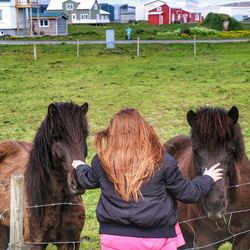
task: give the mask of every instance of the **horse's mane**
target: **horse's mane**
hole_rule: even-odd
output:
[[[53,103],[57,111],[56,114],[50,114],[48,113],[37,132],[37,133],[34,139],[34,143],[27,166],[25,176],[27,200],[29,206],[41,205],[53,202],[52,192],[53,186],[54,168],[52,158],[51,148],[52,142],[58,138],[62,139],[66,141],[70,138],[78,141],[85,140],[88,134],[88,126],[87,121],[82,111],[80,106],[72,103]],[[38,227],[42,220],[45,208],[41,208],[37,209],[30,209],[30,216],[35,220]]]
[[[238,122],[234,123],[228,115],[227,111],[221,108],[214,108],[200,107],[196,112],[195,120],[195,124],[196,125],[192,126],[191,133],[192,140],[199,140],[202,145],[206,147],[206,149],[212,151],[216,149],[221,143],[228,143],[233,142],[234,148],[235,159],[238,160],[242,158],[245,153],[244,144],[244,140],[242,135],[240,126]]]

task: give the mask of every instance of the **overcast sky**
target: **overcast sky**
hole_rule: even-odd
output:
[[[199,0],[199,6],[215,5],[227,4],[228,3],[244,2],[244,0],[240,0],[241,1],[235,0]],[[245,0],[246,1],[248,0]]]
[[[215,5],[219,5],[229,3],[234,3],[239,2],[250,1],[250,0],[198,0],[200,8],[202,6]],[[134,6],[141,2],[140,0],[98,0],[99,3],[103,3],[118,4],[128,4],[132,6]],[[177,2],[182,2],[186,0],[184,0],[174,0]]]

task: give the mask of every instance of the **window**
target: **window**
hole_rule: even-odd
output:
[[[197,12],[197,14],[195,14],[195,21],[199,21],[200,20],[200,16]]]
[[[157,11],[162,11],[162,7],[157,7]]]
[[[73,10],[73,4],[66,4],[66,10]]]
[[[80,17],[83,21],[84,18],[85,20],[88,19],[88,14],[81,14]]]
[[[49,20],[40,20],[40,27],[49,27]]]
[[[98,8],[98,6],[95,2],[94,6],[94,10],[97,10]]]
[[[3,19],[3,13],[2,15],[3,11],[4,10],[0,10],[0,21],[4,20]]]
[[[72,14],[72,20],[76,20],[76,14]]]

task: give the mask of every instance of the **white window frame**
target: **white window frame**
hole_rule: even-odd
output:
[[[96,2],[94,5],[94,10],[97,10],[98,8],[98,6]]]
[[[200,14],[196,13],[195,14],[195,21],[199,21],[200,19]]]
[[[172,13],[172,23],[175,22],[175,15],[176,14]]]
[[[156,11],[157,10],[158,11],[162,11],[162,7],[157,7]]]
[[[0,21],[3,21],[3,10],[0,10]]]
[[[45,19],[41,19],[43,20],[40,20],[39,25],[39,27],[49,27],[49,20]],[[47,21],[47,25],[46,23]]]
[[[81,20],[87,20],[88,18],[88,14],[81,14],[80,17]]]
[[[66,4],[66,10],[73,10],[74,8],[73,4]]]
[[[76,14],[74,12],[71,16],[72,20],[76,20]]]

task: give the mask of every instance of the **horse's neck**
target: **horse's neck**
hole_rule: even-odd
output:
[[[241,208],[243,203],[245,203],[248,208],[250,208],[250,191],[249,193],[250,186],[250,163],[247,157],[245,157],[240,163],[236,163],[235,166],[233,175],[231,179],[231,183],[230,184],[231,188],[230,194],[231,192],[231,197],[232,201],[236,201],[236,202],[241,204]]]

